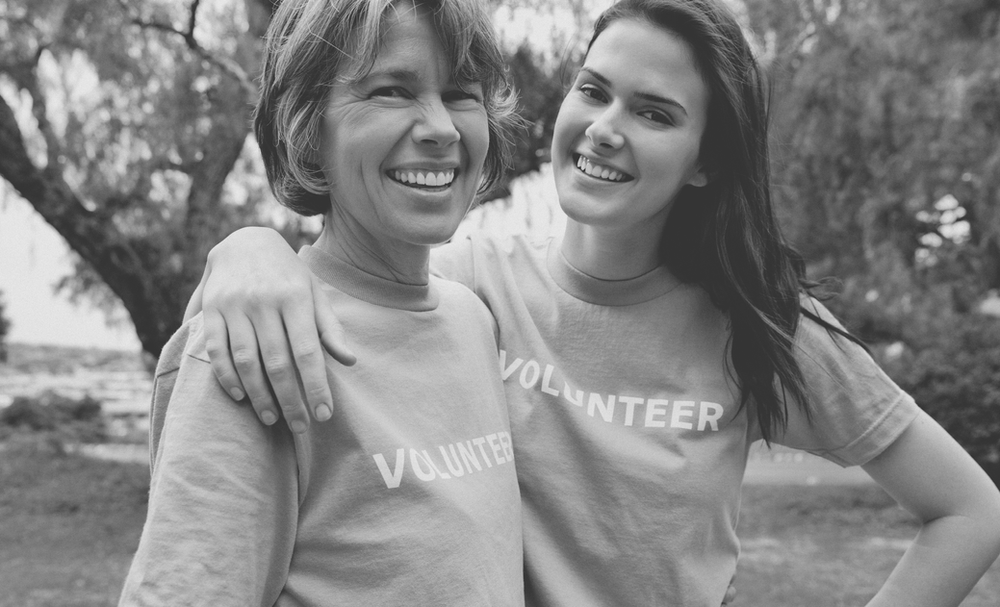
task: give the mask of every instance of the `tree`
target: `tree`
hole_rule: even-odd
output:
[[[932,302],[934,309],[925,315],[965,314],[986,290],[1000,286],[1000,128],[1000,74],[995,68],[1000,51],[1000,5],[994,0],[819,0],[751,0],[749,13],[774,74],[775,196],[787,229],[818,273],[844,277],[846,298],[855,308],[840,310],[856,320],[867,338],[917,340],[921,331],[905,321],[917,301]]]
[[[123,304],[133,321],[143,349],[155,355],[179,324],[184,305],[200,275],[207,250],[220,238],[241,225],[267,222],[262,204],[270,200],[248,138],[250,110],[260,52],[260,36],[273,9],[270,0],[181,4],[164,0],[4,0],[0,5],[0,175],[62,235],[81,260],[74,287],[85,291],[105,284]],[[210,48],[201,40],[219,40]]]
[[[288,213],[275,223],[276,211],[249,128],[249,113],[256,96],[254,81],[259,69],[261,38],[277,0],[132,0],[0,0],[0,175],[56,229],[80,257],[76,273],[63,282],[70,290],[104,303],[120,299],[133,322],[143,349],[155,356],[179,324],[185,304],[201,274],[208,249],[233,230],[247,224],[279,226],[290,240],[300,243],[310,234],[307,226]],[[516,171],[534,170],[545,156],[560,87],[534,65],[535,58],[526,47],[513,54],[512,73],[527,102],[525,113],[533,123],[520,147]]]
[[[0,292],[0,363],[4,363],[7,362],[8,356],[7,343],[6,339],[11,325],[5,314],[5,305],[2,292]]]

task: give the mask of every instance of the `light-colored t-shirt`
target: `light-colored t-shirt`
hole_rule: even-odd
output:
[[[739,408],[739,394],[726,369],[728,320],[700,287],[675,282],[662,268],[632,280],[607,281],[591,278],[566,263],[556,242],[530,243],[520,237],[502,241],[476,236],[433,251],[432,269],[471,288],[489,307],[499,325],[501,372],[506,390],[523,504],[526,604],[547,607],[648,606],[719,607],[736,567],[740,547],[736,534],[742,482],[750,444],[760,436],[754,416]],[[864,464],[896,439],[918,412],[914,402],[886,377],[863,349],[843,339],[834,339],[817,323],[803,318],[796,336],[796,355],[803,372],[813,420],[809,424],[796,404],[790,404],[788,429],[774,441],[819,454],[842,465]],[[816,301],[805,302],[828,316]]]
[[[329,422],[312,424],[307,434],[293,435],[284,423],[263,427],[248,404],[233,402],[217,384],[207,358],[200,315],[180,329],[163,351],[156,375],[152,416],[152,482],[147,522],[121,598],[121,605],[265,605],[326,606],[332,605],[523,606],[523,581],[520,504],[507,411],[497,369],[497,342],[492,318],[479,300],[462,285],[433,278],[428,286],[407,286],[368,275],[310,246],[302,254],[314,272],[333,287],[325,289],[347,331],[369,337],[354,345],[359,363],[349,368],[327,360],[335,414]]]

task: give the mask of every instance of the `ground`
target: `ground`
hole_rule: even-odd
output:
[[[145,464],[100,460],[73,454],[58,455],[41,442],[11,440],[0,451],[0,531],[0,607],[93,607],[114,605],[142,528],[148,487],[148,473]],[[736,605],[759,607],[816,607],[861,606],[882,582],[916,530],[914,522],[883,492],[871,484],[831,485],[788,485],[758,484],[746,486],[740,528],[743,550],[736,582],[738,598]],[[996,607],[1000,602],[1000,563],[996,563],[962,607]]]
[[[0,366],[0,408],[10,403],[13,397],[50,389],[77,399],[87,393],[101,401],[114,422],[110,444],[90,447],[82,451],[100,458],[71,453],[60,455],[47,439],[15,433],[0,444],[0,607],[95,607],[115,604],[143,525],[149,481],[141,416],[148,406],[150,382],[143,359],[133,354],[12,344],[10,362]],[[857,468],[846,470],[807,454],[780,449],[769,451],[754,447],[748,468],[739,531],[743,548],[736,579],[737,607],[820,607],[861,606],[880,586],[916,531],[915,522]],[[1000,561],[984,577],[962,607],[997,607],[1000,603]]]

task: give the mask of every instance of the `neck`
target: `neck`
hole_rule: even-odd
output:
[[[337,212],[336,207],[326,216],[324,228],[314,246],[369,274],[403,284],[416,285],[426,285],[429,280],[429,256],[430,246],[394,241],[373,234],[346,214]]]
[[[661,265],[659,257],[659,242],[662,226],[654,225],[647,227],[631,227],[627,229],[613,229],[583,224],[569,218],[561,245],[561,252],[569,264],[578,270],[592,277],[604,280],[626,280],[646,274]]]

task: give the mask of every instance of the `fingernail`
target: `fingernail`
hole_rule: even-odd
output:
[[[302,433],[306,432],[307,428],[306,424],[300,420],[296,420],[291,423],[291,428],[293,432],[298,433]]]
[[[239,401],[243,399],[245,395],[243,391],[238,388],[233,388],[229,391],[231,395],[234,400]]]
[[[316,408],[315,414],[316,418],[320,421],[325,421],[331,418],[332,414],[332,410],[327,404],[322,404]]]
[[[277,420],[277,416],[273,411],[268,410],[261,413],[261,419],[266,425],[270,425],[274,424]]]

